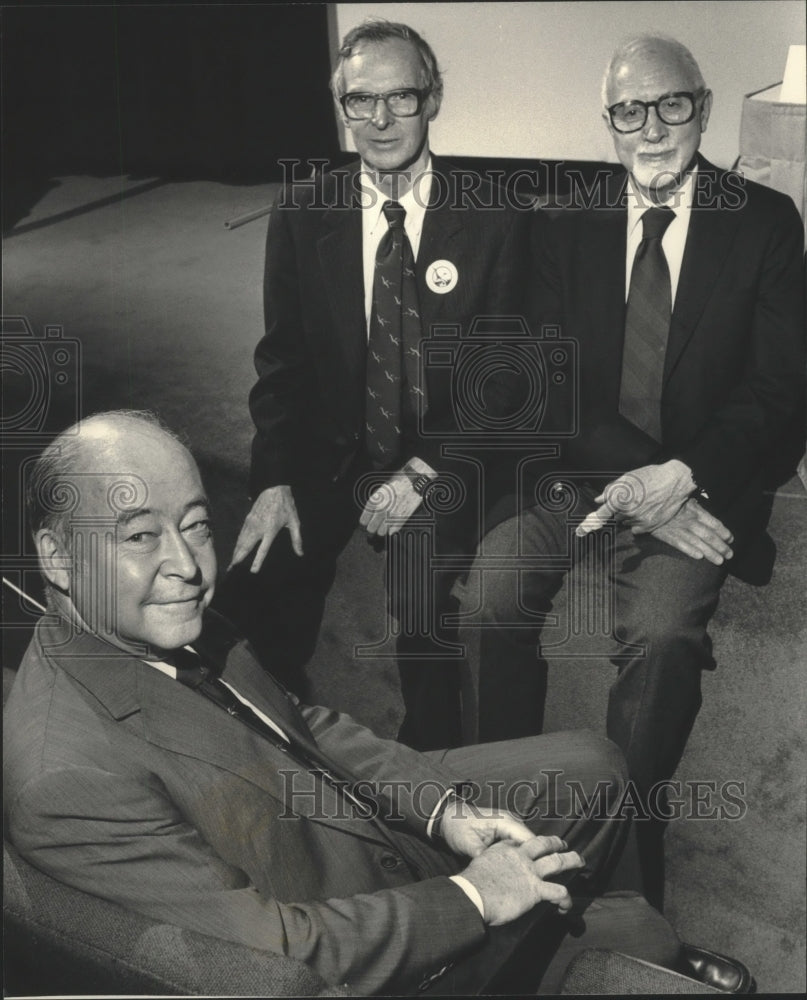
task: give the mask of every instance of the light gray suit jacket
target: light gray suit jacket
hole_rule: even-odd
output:
[[[223,676],[289,733],[351,779],[392,784],[395,818],[383,822],[351,815],[343,795],[295,759],[204,698],[152,667],[89,635],[71,636],[65,624],[42,618],[22,664],[9,699],[4,730],[6,824],[12,840],[26,859],[58,880],[162,920],[261,949],[283,953],[307,962],[332,984],[346,983],[359,992],[404,992],[486,939],[486,931],[476,908],[448,877],[460,867],[456,858],[424,838],[426,822],[440,796],[459,776],[396,742],[381,740],[346,716],[323,708],[297,706],[262,670],[246,643],[216,637],[211,643],[225,664]],[[382,815],[389,812],[389,796],[375,798]]]

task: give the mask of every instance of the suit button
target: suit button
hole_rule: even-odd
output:
[[[401,862],[400,858],[392,854],[387,853],[382,856],[380,861],[382,868],[389,870],[396,868]]]

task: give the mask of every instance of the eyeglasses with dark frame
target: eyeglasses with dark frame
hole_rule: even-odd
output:
[[[349,93],[340,97],[339,101],[346,116],[353,120],[367,120],[373,118],[378,100],[383,101],[389,113],[396,117],[412,117],[418,115],[427,96],[431,93],[431,89],[403,88],[385,93],[371,93],[363,92]]]
[[[695,92],[674,92],[663,95],[656,100],[647,102],[638,100],[620,102],[607,108],[612,127],[623,134],[637,131],[644,127],[647,121],[649,108],[654,107],[660,120],[666,125],[682,125],[691,121],[695,115],[698,99],[706,92],[702,89]]]

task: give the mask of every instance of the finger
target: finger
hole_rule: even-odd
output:
[[[506,840],[517,846],[525,843],[534,839],[534,835],[526,825],[518,818],[509,814],[505,814],[501,816],[495,817],[495,833],[498,840]]]
[[[716,565],[720,565],[724,561],[723,557],[691,532],[675,531],[657,533],[657,537],[692,558],[698,560],[705,558]]]
[[[245,558],[254,547],[260,537],[259,533],[250,527],[247,520],[242,527],[236,542],[229,566],[228,570]]]
[[[360,516],[359,523],[362,527],[366,527],[369,523],[372,513],[369,504],[364,507],[364,508]]]
[[[250,573],[255,574],[259,572],[271,546],[274,536],[264,536],[254,558],[250,569]]]
[[[543,880],[559,874],[564,871],[585,867],[585,862],[577,852],[568,852],[551,854],[538,859],[534,863],[534,869]]]
[[[722,522],[699,505],[695,505],[693,509],[695,517],[699,523],[708,528],[720,537],[724,541],[729,542],[733,542],[733,534]]]
[[[521,850],[533,861],[541,857],[555,853],[567,851],[568,847],[565,841],[556,836],[539,836],[533,836],[527,841],[522,844]]]
[[[592,531],[599,530],[610,519],[612,512],[607,503],[603,503],[600,507],[586,516],[586,517],[576,529],[576,535],[581,538]]]
[[[290,519],[288,524],[288,528],[290,535],[293,549],[297,556],[303,556],[304,552],[303,547],[299,517],[294,513]]]
[[[368,535],[373,536],[377,536],[379,530],[384,520],[376,513],[369,517],[364,526]]]
[[[560,884],[547,882],[542,884],[541,889],[541,898],[557,906],[561,913],[566,913],[571,910],[573,903],[571,896],[567,888]]]
[[[388,512],[384,509],[379,511],[375,511],[370,521],[370,529],[374,533],[381,536],[386,535],[387,517]]]
[[[719,554],[724,558],[731,558],[733,551],[727,542],[711,528],[698,522],[694,522],[691,528],[692,534],[699,538],[703,544]]]

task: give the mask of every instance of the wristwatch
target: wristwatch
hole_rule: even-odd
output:
[[[412,488],[419,496],[423,497],[428,489],[435,480],[422,473],[415,476],[411,481]]]
[[[410,477],[410,481],[413,489],[419,496],[424,497],[436,480],[437,476],[429,476],[424,473],[418,471],[407,463],[404,467],[402,471]]]

